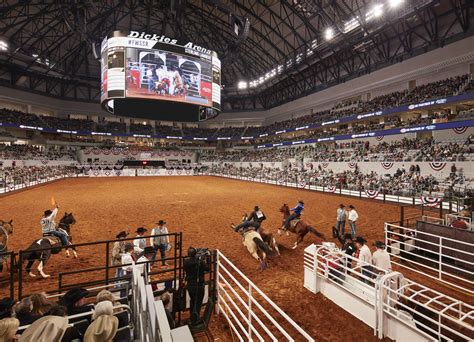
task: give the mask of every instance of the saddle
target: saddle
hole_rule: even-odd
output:
[[[52,246],[57,245],[62,245],[61,240],[57,237],[49,235],[43,235],[43,238],[37,241],[38,244],[40,244],[42,239],[48,240]]]
[[[290,229],[294,229],[296,226],[301,220],[301,218],[295,218],[294,220],[290,221]]]

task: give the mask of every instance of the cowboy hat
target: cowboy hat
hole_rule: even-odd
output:
[[[375,241],[373,245],[378,248],[385,248],[385,244],[383,242],[379,241]]]
[[[365,244],[367,241],[361,236],[357,236],[355,240],[356,243]]]
[[[22,333],[19,339],[19,342],[60,342],[68,327],[68,320],[66,317],[52,316],[44,316],[33,323]]]
[[[167,223],[167,222],[163,220],[160,220],[156,223],[159,225],[163,225]]]
[[[352,235],[349,233],[345,233],[343,239],[346,240],[350,240],[348,239],[352,240]]]
[[[74,304],[80,300],[86,297],[89,293],[89,291],[85,289],[79,288],[73,288],[64,294],[60,301],[60,304],[67,306],[73,305]]]
[[[136,233],[143,233],[147,231],[147,229],[143,227],[139,227],[138,229],[137,227]]]
[[[351,205],[349,205],[349,208],[354,209],[354,207],[351,203]]]
[[[112,315],[101,315],[88,327],[84,336],[84,342],[107,342],[112,341],[116,334],[118,327],[118,318]]]
[[[127,237],[128,233],[129,232],[123,231],[122,231],[116,235],[117,240],[118,239]]]

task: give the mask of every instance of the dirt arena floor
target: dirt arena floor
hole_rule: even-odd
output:
[[[398,205],[288,188],[213,177],[136,177],[130,178],[114,178],[69,179],[6,196],[0,197],[0,219],[14,219],[14,233],[10,238],[9,249],[17,250],[25,248],[41,234],[39,221],[44,210],[49,207],[53,195],[60,206],[59,219],[65,212],[73,212],[77,222],[71,230],[75,243],[112,239],[121,230],[135,231],[136,227],[143,226],[151,229],[158,219],[165,219],[170,232],[183,232],[183,252],[189,246],[219,249],[228,257],[274,301],[299,324],[318,341],[375,341],[373,330],[322,296],[313,294],[303,287],[303,260],[304,248],[310,244],[321,241],[316,237],[308,235],[297,250],[291,250],[295,235],[277,237],[282,253],[281,257],[274,258],[268,270],[259,273],[256,261],[247,253],[239,235],[230,230],[231,222],[237,223],[244,211],[250,212],[254,205],[259,205],[268,217],[263,227],[275,233],[281,222],[281,215],[278,210],[282,203],[293,205],[300,199],[305,200],[304,220],[330,237],[338,203],[353,204],[359,213],[358,233],[366,237],[370,244],[375,240],[383,240],[383,222],[398,220],[400,211]],[[66,259],[63,253],[53,256],[44,271],[54,275],[50,280],[27,279],[25,284],[29,293],[43,290],[53,282],[58,282],[56,272],[92,267],[103,264],[105,251],[92,247],[79,249],[79,259]],[[78,274],[65,279],[66,283],[85,281],[84,275]]]

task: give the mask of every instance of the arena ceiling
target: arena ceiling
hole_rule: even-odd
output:
[[[7,44],[8,51],[0,51],[0,84],[67,99],[98,102],[100,66],[93,52],[103,38],[115,30],[129,31],[133,30],[161,34],[192,42],[217,52],[222,60],[223,98],[224,110],[247,110],[273,107],[403,60],[473,34],[472,21],[474,16],[473,1],[467,0],[253,0],[238,1],[212,0],[139,0],[103,1],[94,0],[34,1],[16,1],[6,0],[0,4],[0,35]]]

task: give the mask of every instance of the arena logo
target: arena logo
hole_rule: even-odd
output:
[[[131,31],[128,36],[130,38],[134,38],[150,40],[173,45],[177,45],[178,41],[177,39],[173,39],[166,36],[165,35],[151,34],[145,32]],[[183,47],[201,52],[209,55],[212,54],[212,51],[191,42],[187,42]]]
[[[411,110],[422,107],[430,106],[436,104],[443,104],[447,102],[447,99],[438,99],[440,100],[435,100],[422,103],[410,105],[408,107],[409,110]]]

